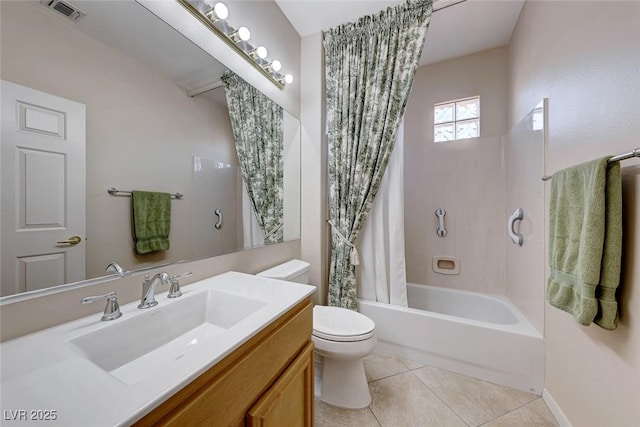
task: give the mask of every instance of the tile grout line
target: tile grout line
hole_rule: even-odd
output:
[[[383,427],[382,424],[375,414],[371,407],[371,403],[368,408],[374,418],[380,427]]]
[[[400,372],[383,377],[375,379],[376,380],[367,381],[367,384],[369,384],[380,381],[386,379],[391,378],[395,376],[409,372],[411,372],[411,370],[407,370],[407,371]]]
[[[513,412],[521,409],[541,398],[540,396],[536,396],[533,400],[523,403],[519,406],[509,411],[476,426],[472,426],[463,419],[460,414],[447,404],[445,400],[441,398],[435,390],[434,390],[413,372],[430,366],[429,365],[425,365],[412,369],[400,360],[400,361],[407,369],[407,371],[400,372],[370,381],[368,381],[368,385],[379,381],[410,372],[436,396],[450,411],[468,427],[481,427]],[[369,409],[380,426],[382,427],[382,423],[379,421],[370,405]]]
[[[441,401],[455,416],[463,422],[466,426],[471,427],[469,423],[468,423],[452,408],[441,398],[435,390],[434,390],[417,376],[413,371],[413,370],[408,371],[410,372],[423,384],[435,395],[437,399]],[[417,368],[420,369],[422,368]]]
[[[507,412],[485,422],[477,426],[477,427],[481,427],[487,425],[487,424],[492,422],[513,412],[521,409],[525,407],[536,400],[540,398],[538,396],[538,398],[531,401],[527,403],[525,403],[518,407],[513,409],[513,410]],[[536,414],[534,413],[534,415],[538,415]]]

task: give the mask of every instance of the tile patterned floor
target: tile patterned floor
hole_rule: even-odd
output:
[[[316,399],[316,427],[356,426],[361,427],[439,427],[557,427],[558,424],[542,399],[535,395],[478,380],[380,352],[375,352],[364,360],[365,370],[373,400],[369,407],[359,410],[349,410],[332,407]]]

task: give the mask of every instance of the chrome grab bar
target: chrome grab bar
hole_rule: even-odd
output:
[[[437,230],[437,235],[440,237],[444,237],[447,235],[447,231],[444,224],[444,218],[446,214],[446,213],[445,209],[441,208],[437,208],[439,209],[436,209],[435,214],[438,218],[439,222],[439,226]]]
[[[217,229],[221,229],[222,228],[223,220],[223,215],[220,209],[216,209],[215,211],[215,215],[219,217],[218,218],[217,223],[213,226]]]
[[[515,221],[522,220],[524,215],[523,208],[517,208],[511,215],[508,220],[508,233],[513,243],[519,246],[523,245],[524,238],[521,234],[515,231]]]

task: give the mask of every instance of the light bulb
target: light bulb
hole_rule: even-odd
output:
[[[262,59],[264,59],[267,57],[268,53],[266,47],[262,46],[258,46],[255,51],[256,51],[257,56]]]
[[[221,20],[225,20],[228,16],[228,9],[225,4],[220,2],[214,3],[214,0],[206,0],[205,3],[212,8],[206,13],[207,17],[214,22]]]
[[[240,40],[245,42],[249,40],[250,38],[250,32],[248,28],[246,27],[240,27],[237,31],[237,35]]]
[[[286,84],[291,84],[293,81],[293,76],[291,74],[287,74],[284,76],[284,80]]]
[[[271,64],[271,68],[275,71],[278,72],[281,68],[282,66],[279,60],[273,60]]]
[[[228,15],[228,10],[227,6],[223,3],[219,2],[214,5],[214,12],[218,18],[223,20],[227,19]]]

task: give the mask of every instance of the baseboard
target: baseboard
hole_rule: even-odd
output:
[[[564,413],[553,398],[548,390],[546,388],[543,390],[542,397],[543,399],[561,427],[572,427],[572,425],[567,418]]]

